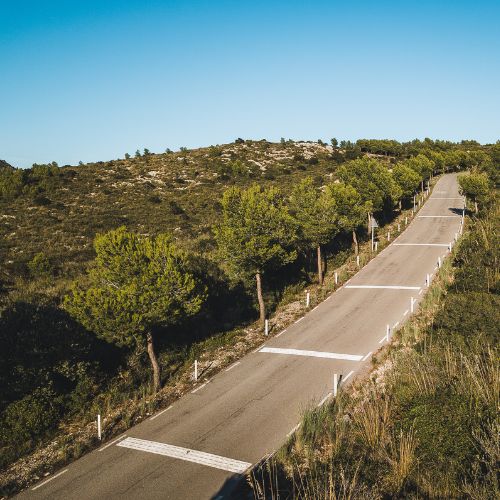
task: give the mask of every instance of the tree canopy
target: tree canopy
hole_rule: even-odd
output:
[[[155,389],[160,388],[160,371],[154,350],[153,339],[154,328],[174,325],[182,319],[199,311],[205,297],[205,293],[189,270],[186,254],[176,248],[167,235],[163,234],[150,238],[128,232],[124,226],[105,234],[97,235],[94,244],[96,257],[90,268],[87,281],[76,283],[71,294],[67,296],[64,303],[67,311],[84,326],[106,340],[120,346],[147,348],[153,368]]]
[[[295,222],[288,212],[283,197],[278,189],[273,187],[264,189],[256,184],[245,190],[235,187],[226,190],[222,199],[222,221],[214,230],[220,254],[232,275],[239,278],[247,279],[252,275],[256,277],[261,321],[265,320],[265,309],[261,292],[261,277],[267,270],[279,267],[296,259],[297,253],[290,247],[296,239]]]

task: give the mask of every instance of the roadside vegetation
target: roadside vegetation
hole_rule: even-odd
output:
[[[340,393],[336,400],[306,413],[299,428],[282,449],[256,469],[251,480],[255,498],[329,498],[333,499],[434,498],[465,498],[482,499],[499,497],[498,466],[500,458],[499,430],[500,376],[498,347],[500,318],[500,243],[499,239],[500,209],[492,191],[487,194],[488,201],[476,214],[469,180],[477,174],[465,174],[460,183],[471,199],[471,210],[466,233],[436,277],[418,312],[396,335],[390,346],[378,354],[371,374]]]
[[[444,172],[466,170],[471,172],[461,179],[462,190],[482,213],[491,201],[490,192],[500,160],[500,144],[485,146],[469,141],[459,144],[427,140],[401,144],[390,141],[304,143],[282,140],[279,144],[239,139],[232,144],[176,153],[153,154],[146,149],[124,159],[78,166],[36,165],[25,171],[0,163],[0,457],[0,467],[6,471],[15,461],[52,442],[58,445],[54,466],[76,457],[96,443],[87,439],[84,445],[67,445],[70,435],[91,425],[97,411],[109,415],[118,407],[134,405],[134,411],[109,417],[107,426],[123,429],[135,421],[137,405],[145,408],[141,415],[155,410],[164,400],[183,394],[176,385],[203,350],[226,347],[242,354],[241,338],[260,334],[263,321],[275,315],[298,293],[315,281],[321,286],[330,267],[340,265],[367,240],[368,225],[373,217],[383,226],[420,201],[431,177]],[[22,483],[11,479],[17,474],[10,470],[4,491],[14,491]]]

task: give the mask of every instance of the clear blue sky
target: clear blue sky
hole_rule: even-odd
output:
[[[152,152],[229,142],[238,137],[275,140],[280,138],[319,139],[395,138],[401,140],[429,137],[456,140],[473,137],[481,142],[495,142],[500,136],[500,1],[421,1],[257,1],[58,0],[0,0],[0,158],[22,167],[53,160],[61,164],[113,159],[147,146]]]

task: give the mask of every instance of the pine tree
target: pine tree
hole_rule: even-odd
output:
[[[121,346],[133,347],[141,349],[146,347],[153,370],[153,384],[156,391],[161,387],[160,368],[156,355],[153,335],[157,328],[174,325],[184,318],[198,312],[205,298],[205,292],[188,269],[187,256],[173,245],[169,237],[163,234],[153,238],[148,238],[128,232],[124,226],[102,235],[97,235],[94,242],[96,257],[91,266],[87,279],[75,284],[71,293],[65,297],[65,309],[84,326],[106,340]]]
[[[311,177],[302,180],[292,191],[289,202],[290,211],[297,223],[299,241],[299,245],[306,249],[316,249],[317,253],[317,263],[318,281],[320,285],[323,283],[323,269],[322,246],[332,240],[338,230],[334,201],[326,192],[322,192],[315,188]]]
[[[231,274],[238,279],[248,279],[251,275],[256,281],[256,288],[260,314],[260,321],[264,323],[266,312],[262,291],[262,277],[268,271],[282,266],[296,259],[296,251],[290,248],[295,238],[294,222],[288,212],[281,195],[278,189],[271,187],[263,190],[259,185],[255,185],[246,190],[242,190],[236,187],[229,188],[224,194],[222,200],[222,221],[214,230],[221,258],[224,260]]]
[[[331,183],[326,190],[326,194],[333,200],[334,208],[337,218],[337,223],[339,228],[344,231],[352,233],[353,242],[355,249],[355,254],[358,255],[359,251],[359,245],[356,231],[363,223],[367,213],[371,213],[372,205],[370,201],[363,201],[361,195],[357,192],[355,188],[350,185],[342,183]]]

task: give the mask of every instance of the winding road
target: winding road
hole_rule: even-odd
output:
[[[47,499],[200,499],[230,497],[231,486],[246,469],[280,446],[299,421],[304,408],[324,402],[333,389],[333,373],[342,374],[344,383],[350,381],[370,362],[370,358],[387,340],[387,324],[391,329],[388,335],[411,315],[411,296],[415,299],[415,311],[426,289],[426,276],[435,274],[438,259],[443,259],[460,228],[463,198],[459,195],[456,174],[446,174],[439,179],[432,193],[406,230],[341,288],[285,331],[267,341],[263,347],[246,356],[153,417],[130,429],[121,437],[84,456],[52,476],[46,478],[20,494],[20,498]]]

